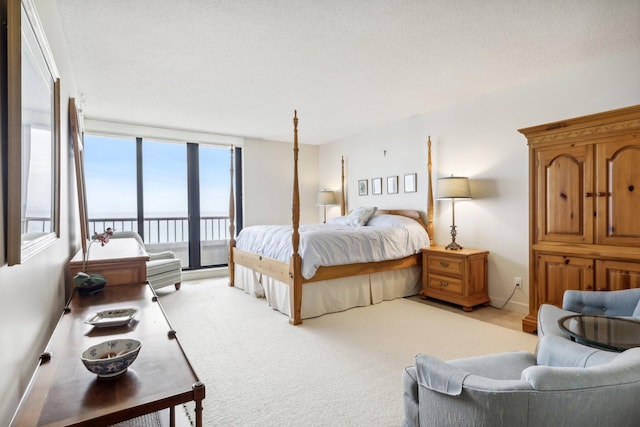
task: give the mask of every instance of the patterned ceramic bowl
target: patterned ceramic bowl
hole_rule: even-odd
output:
[[[98,375],[99,378],[112,378],[120,375],[124,373],[137,357],[141,347],[141,342],[133,339],[113,339],[90,347],[82,353],[81,359],[86,368],[90,371]]]

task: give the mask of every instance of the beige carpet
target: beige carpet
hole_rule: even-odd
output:
[[[535,336],[474,319],[407,299],[400,299],[305,320],[301,326],[290,326],[287,317],[270,309],[264,300],[257,299],[227,285],[227,278],[183,282],[182,290],[176,292],[168,287],[157,292],[168,316],[200,378],[205,384],[204,419],[207,426],[399,426],[402,420],[402,398],[401,375],[405,366],[412,365],[414,356],[420,352],[447,359],[504,351],[521,350],[533,351],[537,340]]]

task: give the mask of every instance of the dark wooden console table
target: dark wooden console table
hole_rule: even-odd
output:
[[[91,296],[81,296],[75,292],[64,310],[37,368],[14,416],[10,426],[105,426],[169,408],[171,426],[175,425],[175,406],[195,400],[195,426],[202,426],[202,401],[205,396],[205,387],[194,371],[152,288],[147,283],[134,285],[106,286],[103,293]],[[80,359],[80,353],[90,346],[113,338],[133,338],[142,341],[140,353],[126,373],[116,379],[100,380],[85,368]],[[138,310],[135,318],[126,325],[107,328],[95,328],[83,322],[97,312],[116,308],[134,308]]]

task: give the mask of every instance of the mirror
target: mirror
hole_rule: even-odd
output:
[[[7,221],[7,261],[9,265],[20,264],[52,243],[59,237],[59,193],[60,89],[59,76],[32,0],[9,0],[7,4],[8,82],[8,157],[7,184],[8,192]]]
[[[85,176],[84,169],[83,146],[82,120],[77,108],[74,98],[69,98],[69,115],[70,131],[72,140],[75,164],[77,194],[78,198],[80,227],[82,247],[83,254],[86,254],[87,248],[87,241],[89,237],[86,197]]]

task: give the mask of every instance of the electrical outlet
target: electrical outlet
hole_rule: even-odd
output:
[[[514,284],[516,288],[522,288],[522,278],[520,277],[514,277]]]

